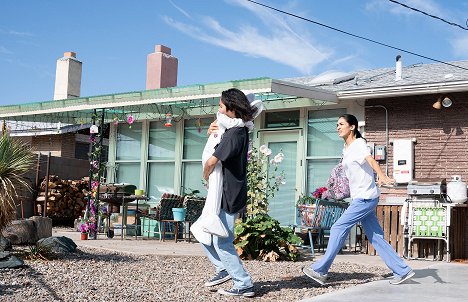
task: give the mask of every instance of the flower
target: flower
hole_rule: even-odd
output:
[[[312,194],[312,196],[318,199],[322,198],[322,194],[326,191],[329,190],[325,187],[320,187],[316,189]]]
[[[265,155],[267,156],[271,155],[272,151],[272,150],[267,147],[266,145],[262,145],[261,147],[260,145],[259,151]]]
[[[278,165],[284,160],[284,154],[280,152],[269,161],[269,157],[273,151],[263,144],[259,149],[253,148],[248,152],[247,179],[247,214],[250,216],[255,216],[259,214],[268,214],[269,198],[272,198],[279,189],[281,185],[286,184],[284,171],[278,171]]]

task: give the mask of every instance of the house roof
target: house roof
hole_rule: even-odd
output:
[[[304,77],[283,79],[286,81],[303,85],[320,88],[330,91],[336,92],[339,100],[350,98],[364,98],[368,99],[398,95],[445,93],[460,91],[468,91],[468,61],[455,61],[449,63],[449,65],[441,63],[425,64],[416,64],[402,67],[402,80],[395,80],[395,68],[383,68],[359,71],[337,78],[328,81],[318,82],[316,77]],[[463,68],[458,68],[450,65],[456,65]]]
[[[335,103],[337,102],[336,93],[319,88],[267,78],[258,78],[200,85],[167,88],[80,98],[4,106],[0,106],[0,118],[17,121],[52,122],[60,122],[64,125],[69,124],[83,124],[89,122],[91,118],[96,117],[96,110],[105,110],[105,122],[109,122],[115,119],[126,120],[127,115],[132,114],[136,120],[149,119],[162,119],[168,113],[177,116],[187,115],[190,110],[204,108],[203,112],[207,112],[212,108],[217,108],[220,96],[223,90],[235,87],[247,93],[255,93],[255,98],[267,102],[289,99],[306,98]]]

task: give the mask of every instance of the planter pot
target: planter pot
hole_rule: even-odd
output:
[[[80,239],[83,240],[87,240],[88,238],[88,233],[82,233],[79,235],[81,235]]]
[[[172,210],[175,222],[176,221],[185,221],[186,208],[172,208]]]

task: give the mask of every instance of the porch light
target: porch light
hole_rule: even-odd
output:
[[[449,97],[445,96],[446,97],[439,97],[437,101],[431,106],[436,109],[441,109],[443,105],[443,107],[447,108],[451,106],[453,102],[452,101]]]
[[[165,117],[165,121],[166,120],[164,125],[167,127],[171,127],[172,125],[172,115],[171,113],[167,113]]]

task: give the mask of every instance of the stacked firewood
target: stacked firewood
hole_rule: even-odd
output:
[[[85,195],[88,188],[88,179],[78,180],[62,180],[57,176],[49,175],[48,190],[48,196],[46,205],[47,207],[47,216],[53,218],[76,218],[80,216],[85,208],[86,204],[86,199]],[[37,198],[36,199],[36,205],[38,212],[42,212],[43,207],[46,199],[46,179],[44,179],[40,186]]]

